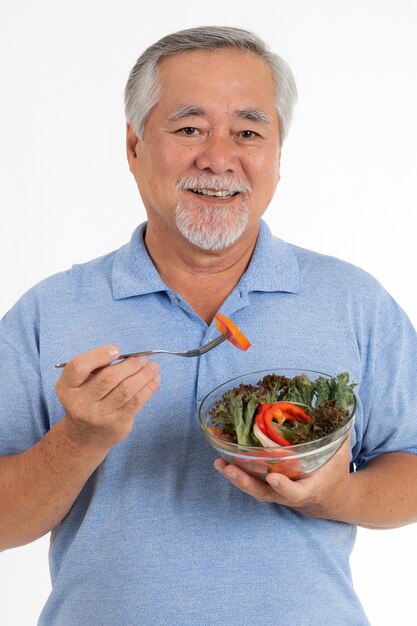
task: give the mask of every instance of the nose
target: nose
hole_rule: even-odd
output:
[[[229,172],[236,172],[239,168],[239,160],[237,154],[237,147],[232,138],[232,137],[213,133],[212,135],[208,136],[204,143],[200,145],[200,150],[196,158],[196,164],[199,170],[209,170],[213,173],[218,174]]]

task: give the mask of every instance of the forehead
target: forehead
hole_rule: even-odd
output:
[[[162,107],[174,107],[187,102],[204,105],[209,101],[220,105],[227,103],[230,107],[233,102],[238,106],[249,108],[269,108],[270,112],[275,109],[275,85],[271,69],[266,61],[254,53],[227,48],[207,51],[199,50],[188,51],[172,55],[164,59],[158,66],[158,77],[161,89],[161,96],[158,104]]]

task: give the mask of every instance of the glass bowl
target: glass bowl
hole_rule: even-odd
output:
[[[213,426],[209,412],[213,407],[216,401],[222,397],[225,392],[242,384],[249,384],[256,385],[264,376],[273,373],[291,378],[304,374],[314,381],[319,375],[330,379],[330,375],[315,371],[307,370],[275,368],[248,373],[232,379],[218,386],[209,392],[202,402],[199,408],[199,421],[205,437],[218,454],[222,458],[228,463],[234,464],[249,474],[264,481],[267,474],[273,472],[281,473],[292,479],[298,479],[316,470],[322,466],[336,453],[348,436],[353,426],[356,407],[356,399],[349,409],[349,413],[344,424],[334,432],[311,442],[282,447],[253,447],[230,442],[217,436],[208,429]]]

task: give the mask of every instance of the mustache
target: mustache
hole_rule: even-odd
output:
[[[251,185],[246,181],[230,175],[217,176],[215,175],[201,175],[197,176],[181,176],[176,185],[176,189],[185,189],[189,190],[198,189],[209,189],[215,191],[224,191],[236,193],[250,193],[252,190]]]

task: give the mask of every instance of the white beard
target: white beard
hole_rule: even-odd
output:
[[[249,219],[249,209],[246,195],[251,192],[251,186],[246,180],[230,175],[217,176],[213,174],[201,174],[193,177],[184,176],[179,179],[177,186],[179,197],[175,215],[177,228],[187,241],[204,250],[216,251],[226,248],[234,244],[243,235]],[[186,190],[199,189],[205,188],[219,191],[224,190],[244,194],[241,198],[239,206],[222,205],[221,199],[218,206],[207,206],[197,195],[193,196]]]
[[[234,244],[241,236],[244,232],[248,222],[249,214],[247,203],[245,201],[240,208],[218,206],[208,207],[199,205],[198,200],[192,205],[184,208],[181,198],[176,209],[176,225],[181,234],[191,243],[201,249],[214,251],[226,248]]]

